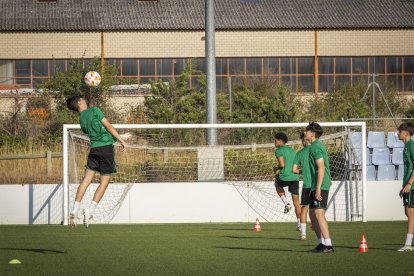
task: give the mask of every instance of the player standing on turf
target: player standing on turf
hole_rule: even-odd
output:
[[[301,233],[300,240],[304,241],[307,239],[306,234],[306,229],[307,217],[309,209],[310,200],[311,184],[311,178],[309,166],[309,156],[310,142],[305,138],[305,134],[301,132],[300,138],[302,142],[303,148],[297,153],[293,163],[292,171],[297,174],[302,174],[303,184],[301,194],[301,204],[300,225]]]
[[[312,122],[306,127],[305,136],[311,143],[309,150],[309,165],[311,177],[310,214],[311,221],[318,240],[318,245],[310,252],[317,253],[333,253],[334,251],[329,232],[328,223],[325,216],[325,211],[327,207],[329,191],[331,183],[329,161],[325,146],[319,141],[319,137],[323,134],[323,130],[319,124]]]
[[[286,214],[290,211],[291,207],[290,203],[287,200],[285,194],[284,187],[288,187],[288,191],[291,193],[297,219],[297,229],[300,230],[300,218],[301,208],[299,202],[299,179],[298,175],[292,172],[293,162],[297,153],[290,147],[286,144],[288,141],[288,136],[284,133],[280,132],[275,134],[275,148],[276,146],[275,155],[278,162],[278,166],[276,169],[276,176],[275,187],[278,194],[285,205],[284,213]]]
[[[97,107],[88,108],[85,100],[79,96],[73,96],[67,100],[67,107],[71,110],[76,111],[80,113],[80,123],[82,131],[90,137],[90,151],[88,156],[85,175],[77,190],[73,211],[70,214],[70,226],[75,227],[77,223],[77,217],[81,201],[88,187],[92,181],[96,173],[100,173],[100,184],[96,190],[92,201],[89,208],[83,209],[84,221],[85,226],[88,227],[89,221],[92,217],[96,206],[97,206],[104,194],[108,185],[112,173],[116,172],[115,156],[113,143],[117,140],[121,143],[121,147],[122,153],[127,149],[124,141],[113,126],[105,117],[101,110]]]
[[[403,186],[399,194],[403,199],[403,202],[405,213],[408,219],[407,228],[407,234],[406,238],[405,245],[397,251],[404,252],[413,250],[412,245],[414,230],[414,184],[413,186],[414,178],[414,172],[413,168],[414,158],[414,142],[411,138],[414,133],[414,125],[411,123],[402,123],[398,128],[398,135],[399,139],[403,141],[405,145],[404,147],[403,154],[404,169]]]

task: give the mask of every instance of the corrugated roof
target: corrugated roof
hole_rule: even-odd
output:
[[[166,0],[150,1],[128,0],[59,0],[55,3],[40,3],[36,0],[0,0],[0,31],[82,31],[89,30],[93,31],[138,30],[204,30],[204,0]],[[292,29],[317,29],[388,28],[414,28],[414,1],[410,0],[248,0],[215,0],[216,30],[223,30]]]

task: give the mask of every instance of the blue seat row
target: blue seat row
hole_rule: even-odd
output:
[[[399,148],[404,147],[404,143],[398,138],[397,132],[388,132],[387,139],[385,138],[385,134],[386,133],[382,132],[368,131],[367,143],[367,147],[372,149],[375,148],[382,148],[386,147],[391,148]],[[360,148],[362,143],[362,137],[361,132],[355,132],[351,134],[351,141],[352,145],[356,148]]]
[[[381,181],[385,181],[402,180],[403,178],[404,170],[403,166],[397,166],[388,164],[386,165],[377,165],[379,166],[372,165],[368,165],[367,168],[367,180],[370,181],[374,181],[376,180]]]
[[[370,153],[370,149],[366,148],[367,165],[383,165],[387,164],[402,165],[403,163],[403,148],[393,148],[391,153],[389,148],[374,148],[372,154]],[[362,148],[354,148],[355,156],[357,165],[361,165],[362,161]]]

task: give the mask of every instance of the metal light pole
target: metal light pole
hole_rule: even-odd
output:
[[[205,45],[206,67],[206,124],[215,124],[217,121],[216,94],[216,68],[215,45],[215,31],[214,8],[214,0],[205,0]],[[207,143],[210,146],[215,146],[217,143],[217,129],[212,129],[208,128],[206,133]]]

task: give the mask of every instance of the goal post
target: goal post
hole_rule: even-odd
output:
[[[270,185],[274,178],[273,173],[268,169],[275,163],[272,132],[285,131],[291,138],[289,144],[297,150],[301,148],[298,133],[302,132],[309,123],[242,123],[240,124],[113,124],[119,132],[132,132],[133,142],[127,142],[127,148],[131,148],[131,156],[123,157],[118,153],[116,159],[121,158],[119,171],[112,180],[118,185],[109,185],[108,189],[117,189],[112,200],[105,209],[108,214],[102,217],[102,222],[109,222],[119,208],[131,185],[138,183],[165,182],[190,182],[213,181],[233,185],[250,206],[267,221],[279,221],[275,207],[274,186]],[[356,220],[366,222],[366,150],[360,150],[360,156],[356,157],[357,151],[351,147],[350,132],[361,133],[361,149],[366,149],[366,122],[319,122],[324,131],[321,141],[329,144],[328,154],[336,164],[333,169],[339,184],[347,187],[332,191],[332,209],[337,208],[336,204],[341,204],[346,213],[346,220]],[[63,129],[63,224],[68,225],[70,204],[74,197],[75,188],[83,174],[82,168],[86,163],[88,137],[81,133],[79,124],[64,124]],[[205,133],[206,129],[216,129],[219,135],[217,145],[210,147],[205,141]]]

